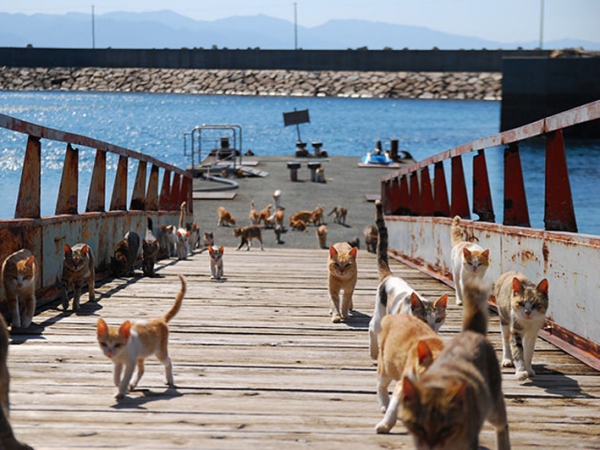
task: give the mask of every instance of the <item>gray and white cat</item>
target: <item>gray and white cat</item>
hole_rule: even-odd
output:
[[[63,298],[62,305],[65,311],[69,306],[69,299],[68,292],[71,287],[74,289],[73,304],[73,310],[78,310],[80,307],[80,299],[82,288],[87,282],[88,288],[89,301],[95,301],[94,291],[95,279],[95,262],[92,250],[89,245],[82,243],[78,243],[71,248],[67,243],[64,248],[64,260],[62,276],[63,290]]]

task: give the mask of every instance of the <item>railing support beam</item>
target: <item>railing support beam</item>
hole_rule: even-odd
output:
[[[468,197],[466,189],[465,179],[461,156],[451,158],[452,180],[452,191],[451,193],[452,197],[450,215],[453,217],[457,215],[465,219],[471,219],[470,210],[468,201]]]
[[[436,162],[434,168],[434,209],[433,216],[450,217],[450,208],[448,200],[448,195],[445,174],[443,162]]]
[[[504,217],[503,224],[509,226],[515,226],[530,227],[529,215],[525,191],[521,164],[518,143],[512,143],[504,150]]]
[[[18,197],[15,212],[15,218],[40,218],[41,193],[41,184],[40,180],[41,172],[41,143],[38,137],[29,136],[28,139],[21,177]]]
[[[146,161],[139,161],[134,187],[130,204],[130,210],[145,210],[145,205],[146,201],[145,199],[146,187],[147,165]]]
[[[105,212],[106,194],[106,151],[96,150],[94,166],[91,180],[86,209],[86,212]]]
[[[114,183],[110,210],[126,210],[127,186],[127,175],[128,157],[120,155]]]
[[[487,167],[484,150],[479,150],[473,159],[473,212],[478,215],[480,221],[491,222],[495,222],[495,217],[493,207]]]
[[[67,144],[61,180],[55,212],[56,215],[65,214],[78,214],[78,209],[78,149],[74,149],[71,144]]]

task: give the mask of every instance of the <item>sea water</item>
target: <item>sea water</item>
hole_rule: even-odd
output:
[[[241,151],[245,152],[250,148],[255,155],[293,155],[297,139],[307,142],[309,152],[311,141],[320,141],[330,156],[350,156],[359,159],[381,140],[384,148],[390,148],[390,139],[398,139],[400,149],[408,151],[419,160],[467,142],[499,132],[500,103],[492,101],[335,98],[249,96],[214,96],[174,94],[57,92],[0,92],[0,113],[45,126],[91,137],[143,153],[182,168],[190,164],[190,159],[184,155],[184,135],[197,126],[207,124],[236,124],[242,127]],[[600,141],[567,142],[567,157],[579,232],[600,235],[600,198],[591,194],[599,188],[600,162]],[[0,210],[0,218],[13,218],[27,136],[0,128],[0,188],[3,194]],[[532,227],[543,228],[544,168],[544,141],[539,138],[521,144],[521,157]],[[54,214],[64,158],[65,143],[42,140],[42,216]],[[502,221],[503,153],[501,148],[485,150],[497,223]],[[80,147],[79,162],[80,210],[84,210],[95,151]],[[305,109],[309,111],[310,123],[284,127],[283,113]],[[471,154],[462,158],[467,180],[471,171]],[[107,159],[109,170],[116,168],[117,157],[110,154]],[[132,161],[129,168],[133,171],[137,168]],[[129,176],[130,190],[134,176]],[[111,193],[107,188],[107,203]]]

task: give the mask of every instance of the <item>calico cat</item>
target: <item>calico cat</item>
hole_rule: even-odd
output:
[[[426,371],[418,377],[412,372],[402,378],[401,409],[400,418],[412,436],[416,448],[430,448],[450,450],[479,448],[479,434],[486,418],[496,429],[496,449],[507,450],[510,446],[507,416],[502,387],[502,376],[495,350],[486,337],[488,321],[488,306],[489,288],[481,285],[482,280],[469,280],[464,286],[464,306],[462,332],[451,340]]]
[[[463,295],[464,285],[470,280],[483,278],[489,265],[489,249],[484,250],[482,247],[475,243],[465,241],[462,239],[461,220],[459,216],[455,216],[452,222],[451,233],[451,243],[452,247],[451,256],[451,264],[456,292],[456,304],[461,306]]]
[[[158,241],[153,233],[153,221],[149,216],[147,219],[147,228],[145,237],[142,241],[142,267],[144,275],[148,277],[155,277],[154,269],[158,256],[160,248]]]
[[[222,280],[224,273],[223,261],[224,247],[222,246],[218,248],[210,246],[208,249],[210,257],[210,265],[211,279]]]
[[[4,261],[2,267],[2,281],[4,284],[5,294],[11,316],[11,323],[13,328],[26,328],[30,326],[36,309],[36,303],[35,288],[37,273],[36,259],[28,249],[21,249],[8,256]]]
[[[236,221],[235,217],[233,217],[229,211],[228,211],[223,207],[219,207],[218,210],[218,219],[217,226],[226,226],[235,225]]]
[[[140,243],[140,239],[138,234],[132,231],[130,231],[119,241],[115,247],[114,255],[111,259],[111,268],[112,272],[115,277],[134,276],[134,267],[138,254]]]
[[[255,239],[260,242],[261,250],[264,250],[262,238],[262,234],[261,229],[258,225],[249,225],[251,226],[235,228],[233,233],[235,237],[240,237],[240,244],[236,250],[239,250],[242,246],[246,245],[249,252],[253,239]]]
[[[62,274],[63,294],[62,305],[64,310],[68,310],[69,302],[68,292],[71,287],[74,289],[73,304],[73,310],[78,310],[80,307],[80,298],[83,285],[87,282],[89,301],[93,302],[95,299],[94,291],[95,283],[95,262],[92,250],[87,244],[80,243],[70,247],[67,243],[64,248],[64,261]]]
[[[365,245],[368,252],[372,253],[376,253],[377,249],[378,237],[378,231],[375,225],[370,224],[365,227],[363,231],[363,236],[365,241]]]
[[[181,287],[172,307],[163,317],[149,321],[124,321],[120,327],[109,327],[101,317],[97,322],[97,337],[99,345],[103,352],[114,364],[114,383],[118,388],[117,399],[123,399],[129,390],[134,390],[144,373],[144,359],[154,354],[165,367],[167,384],[170,386],[174,386],[171,360],[168,353],[168,339],[169,331],[167,323],[179,312],[186,290],[186,281],[182,275],[178,275],[181,283]],[[137,377],[130,385],[130,383],[137,363]],[[124,366],[126,372],[120,377]]]
[[[515,376],[516,380],[523,381],[536,374],[531,364],[538,332],[544,324],[546,312],[548,308],[548,279],[543,279],[536,285],[523,274],[515,271],[508,271],[500,276],[495,287],[495,294],[501,326],[503,358],[502,367],[510,367],[514,365],[516,369]]]
[[[173,225],[162,225],[161,229],[162,233],[161,235],[162,239],[162,246],[167,250],[167,254],[169,258],[176,255],[176,241],[177,237],[176,236],[177,228]]]
[[[328,267],[328,283],[329,293],[332,305],[330,311],[332,323],[337,323],[348,320],[349,312],[353,310],[352,296],[357,280],[357,249],[344,242],[340,242],[331,246],[329,250]],[[340,304],[340,292],[344,290],[341,305]]]
[[[334,215],[334,223],[338,223],[344,225],[345,225],[345,222],[347,213],[347,209],[339,205],[336,205],[331,211],[328,215],[330,217],[333,213]]]
[[[378,199],[375,203],[376,209],[376,219],[378,240],[377,253],[377,259],[380,283],[377,290],[374,312],[369,325],[369,345],[371,358],[376,360],[379,354],[378,343],[378,336],[381,331],[381,321],[385,315],[401,313],[412,315],[420,319],[437,332],[444,322],[446,317],[447,301],[448,295],[444,294],[434,301],[423,298],[402,278],[394,276],[389,268],[387,255],[388,247],[388,233],[383,214],[383,205]]]
[[[9,335],[6,323],[2,315],[0,313],[0,449],[13,450],[33,450],[30,446],[19,442],[15,437],[9,419],[9,393],[10,377],[8,369],[7,362],[9,343]]]
[[[319,248],[323,249],[327,248],[326,243],[327,230],[327,226],[325,225],[321,225],[316,229],[316,233],[318,240]]]
[[[443,349],[444,343],[430,327],[416,317],[405,314],[393,314],[385,316],[382,320],[381,345],[377,366],[378,378],[377,390],[380,409],[386,416],[377,424],[375,429],[377,433],[388,433],[396,423],[402,388],[402,383],[398,382],[412,370],[418,376],[424,372]],[[393,394],[391,402],[389,400],[388,387],[392,380],[397,381]]]

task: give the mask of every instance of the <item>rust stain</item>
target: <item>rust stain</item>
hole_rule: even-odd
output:
[[[542,251],[544,266],[544,273],[548,272],[549,261],[550,259],[549,255],[550,253],[548,245],[546,241],[544,241],[542,247]]]

